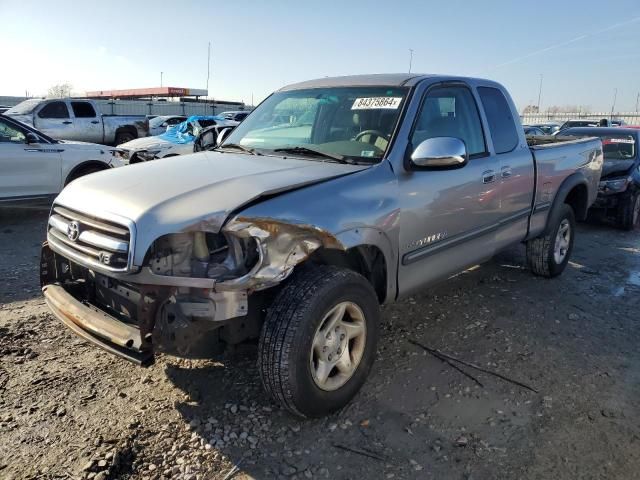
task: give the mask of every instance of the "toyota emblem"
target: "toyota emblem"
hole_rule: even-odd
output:
[[[80,227],[78,223],[79,222],[73,221],[68,224],[67,229],[67,236],[70,240],[75,242],[78,238],[80,233]]]

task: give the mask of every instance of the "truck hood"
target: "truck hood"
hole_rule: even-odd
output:
[[[33,127],[33,118],[31,114],[14,114],[5,112],[5,115],[9,116],[13,119],[21,122]]]
[[[134,264],[140,265],[150,244],[162,235],[184,231],[202,231],[219,232],[226,219],[232,212],[262,196],[275,194],[370,168],[366,165],[351,165],[299,159],[216,152],[201,152],[193,154],[142,163],[96,173],[77,179],[63,190],[55,202],[74,210],[104,218],[124,218],[134,222],[136,229]]]
[[[161,149],[168,148],[174,145],[174,144],[157,136],[146,137],[138,138],[122,144],[118,145],[118,148],[122,148],[131,151]]]

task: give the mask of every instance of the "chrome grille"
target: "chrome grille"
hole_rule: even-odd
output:
[[[114,272],[123,272],[128,270],[131,238],[131,232],[129,227],[109,220],[100,219],[56,205],[53,209],[48,224],[47,240],[52,249],[62,255],[87,267]]]

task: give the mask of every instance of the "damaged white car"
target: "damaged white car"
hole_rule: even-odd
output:
[[[111,352],[141,364],[151,364],[156,351],[186,356],[211,355],[216,348],[258,338],[258,366],[266,392],[291,412],[304,417],[320,416],[345,406],[364,383],[375,356],[382,303],[391,302],[486,259],[505,247],[526,241],[528,263],[535,274],[551,277],[561,274],[574,248],[575,218],[583,218],[595,198],[602,165],[602,147],[599,139],[553,140],[529,148],[512,101],[502,86],[487,80],[424,75],[393,74],[320,79],[283,88],[266,99],[213,150],[133,166],[76,180],[57,197],[52,209],[41,261],[41,281],[45,299],[55,315],[77,334]]]

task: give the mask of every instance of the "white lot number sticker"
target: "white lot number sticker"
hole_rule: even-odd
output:
[[[397,109],[401,103],[402,97],[370,97],[366,98],[356,98],[352,106],[351,110],[372,109]]]
[[[621,138],[609,138],[604,141],[608,141],[608,143],[617,143],[630,144],[634,144],[635,142],[635,140],[633,139]]]

